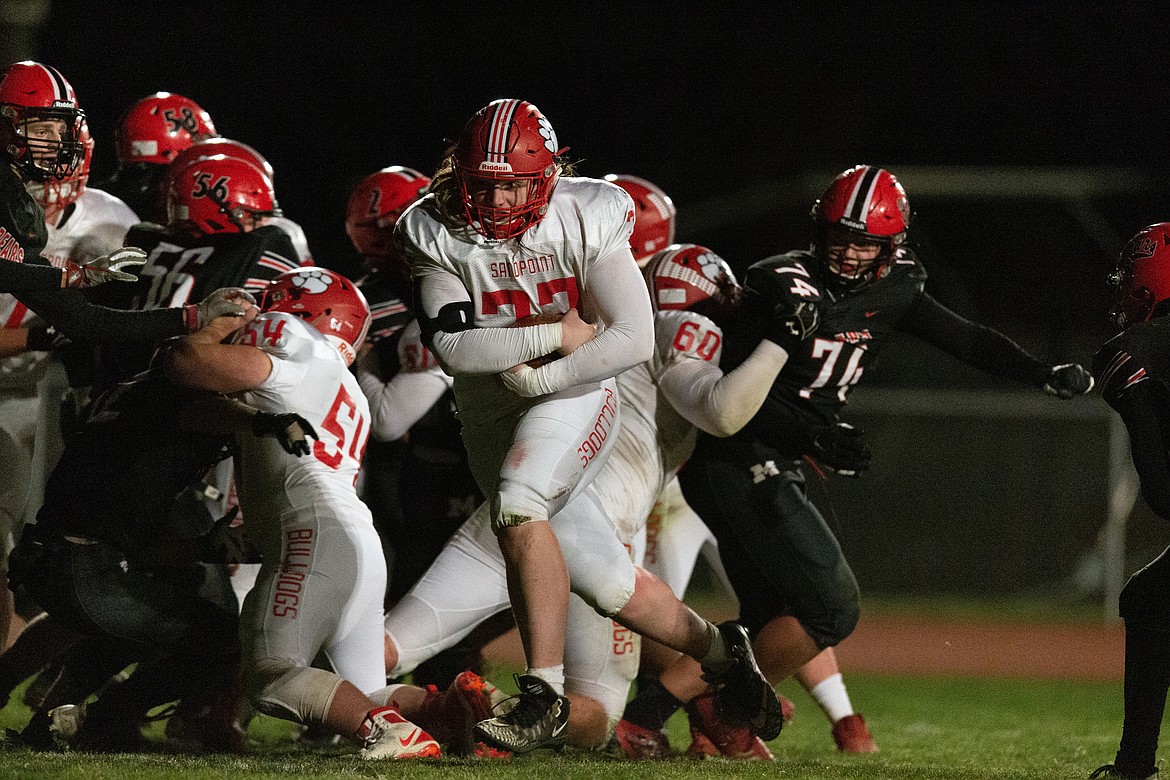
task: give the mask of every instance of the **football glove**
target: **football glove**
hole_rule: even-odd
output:
[[[785,298],[774,304],[771,319],[765,332],[765,338],[777,344],[790,353],[803,341],[816,331],[819,321],[819,309],[816,301]]]
[[[260,411],[252,417],[252,432],[256,437],[269,436],[277,439],[283,449],[287,452],[298,457],[310,454],[312,448],[307,438],[319,439],[313,427],[305,418],[295,413],[271,413]]]
[[[95,258],[84,263],[77,263],[67,260],[63,270],[64,276],[63,287],[72,288],[86,288],[98,285],[112,280],[130,282],[137,281],[137,276],[122,269],[142,266],[146,261],[147,254],[141,249],[134,247],[125,247],[114,252]]]
[[[871,454],[864,442],[864,431],[846,423],[840,422],[821,430],[814,436],[811,456],[821,465],[840,476],[857,477],[869,467]]]
[[[1094,385],[1094,380],[1091,374],[1079,364],[1071,363],[1053,366],[1043,389],[1046,393],[1065,400],[1090,392]]]
[[[185,313],[188,331],[193,332],[199,330],[215,319],[221,317],[243,317],[245,308],[241,305],[240,300],[256,306],[256,300],[251,294],[242,288],[221,288],[214,291],[197,304],[192,304],[185,307]]]
[[[58,331],[54,326],[45,324],[35,324],[28,327],[26,347],[29,351],[49,351],[63,347],[71,343],[68,337]]]
[[[235,506],[215,522],[211,529],[203,536],[199,538],[199,560],[208,563],[223,563],[228,564],[250,562],[254,557],[250,544],[244,535],[243,526],[232,526],[233,522],[240,512],[239,507]]]

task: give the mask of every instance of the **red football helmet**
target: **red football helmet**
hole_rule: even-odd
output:
[[[635,206],[635,223],[630,242],[635,259],[641,264],[655,253],[674,243],[676,209],[670,197],[653,183],[635,176],[620,174],[609,174],[604,177],[606,181],[616,184],[626,190],[632,196]]]
[[[251,146],[239,141],[218,136],[197,141],[176,154],[171,164],[172,170],[180,170],[186,165],[202,157],[222,155],[247,162],[262,170],[274,182],[274,171],[267,159]]]
[[[501,99],[492,102],[475,114],[463,129],[453,153],[455,175],[460,187],[465,216],[475,230],[490,239],[508,239],[519,235],[540,221],[546,213],[549,199],[560,171],[560,155],[568,149],[559,148],[552,125],[535,106],[528,102],[512,99]]]
[[[115,149],[118,168],[137,163],[170,164],[178,153],[197,141],[217,135],[213,122],[209,114],[191,99],[170,92],[159,92],[143,98],[130,107],[120,121],[115,134]]]
[[[1130,239],[1120,252],[1116,270],[1111,275],[1109,281],[1115,288],[1115,304],[1110,316],[1117,325],[1123,329],[1148,320],[1163,301],[1170,299],[1170,221],[1148,226]]]
[[[168,177],[167,203],[168,225],[195,234],[244,232],[256,226],[257,219],[280,215],[271,179],[262,171],[249,163],[223,155],[215,155],[198,159]]]
[[[428,177],[413,169],[401,166],[385,168],[364,178],[356,187],[349,197],[346,214],[346,231],[357,251],[368,260],[399,259],[400,253],[393,238],[393,229],[398,219],[407,207],[422,196],[430,182]]]
[[[72,87],[55,68],[32,61],[22,61],[8,66],[0,82],[0,150],[27,180],[45,182],[52,178],[61,179],[72,174],[83,162],[84,148],[79,136],[85,119]],[[64,124],[59,129],[59,137],[40,137],[39,123],[58,121]]]
[[[333,271],[318,267],[309,267],[283,273],[271,281],[263,294],[260,304],[261,311],[284,312],[301,318],[325,335],[339,350],[349,365],[353,362],[358,348],[365,338],[371,321],[370,308],[361,290],[350,280]]]
[[[94,142],[89,132],[87,124],[83,123],[78,137],[84,148],[83,161],[73,172],[62,179],[50,179],[47,183],[29,182],[26,187],[35,200],[43,207],[47,224],[56,226],[63,211],[69,206],[77,201],[84,192],[90,175]]]
[[[729,264],[709,248],[693,244],[675,244],[653,256],[643,269],[654,310],[688,310],[707,316],[718,323],[722,322],[740,300],[742,291]]]
[[[884,275],[897,249],[906,239],[911,218],[906,191],[892,174],[880,168],[860,164],[839,174],[815,203],[812,210],[814,247],[831,272],[849,287],[859,286]],[[877,254],[873,259],[859,260],[846,258],[837,250],[850,244],[877,245]]]

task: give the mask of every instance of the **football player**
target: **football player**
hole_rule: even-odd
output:
[[[1170,320],[1166,317],[1170,295],[1170,222],[1161,222],[1141,230],[1122,248],[1112,281],[1115,297],[1112,319],[1122,331],[1104,344],[1094,358],[1094,371],[1104,399],[1119,414],[1129,434],[1132,459],[1139,476],[1142,496],[1158,516],[1170,520],[1170,441],[1165,434],[1170,416],[1170,368],[1166,357],[1170,352]],[[1098,768],[1090,777],[1136,779],[1158,777],[1156,753],[1170,679],[1170,655],[1167,651],[1170,627],[1164,613],[1170,588],[1170,557],[1164,552],[1131,577],[1120,594],[1119,611],[1125,623],[1124,718],[1120,746],[1113,763]]]
[[[168,167],[182,150],[194,143],[218,135],[210,114],[190,98],[170,92],[158,92],[142,98],[129,107],[118,122],[115,133],[116,170],[100,187],[122,199],[138,214],[141,221],[163,224],[167,221],[165,177]]]
[[[270,181],[275,182],[275,174],[273,168],[266,158],[251,146],[242,142],[221,136],[218,136],[197,141],[176,154],[162,183],[164,194],[169,186],[169,176],[185,169],[187,165],[199,158],[223,155],[249,163],[263,171]],[[300,225],[290,219],[282,213],[278,212],[267,218],[265,224],[281,228],[289,236],[301,266],[314,265],[306,236]]]
[[[78,746],[104,750],[126,750],[138,745],[138,728],[148,709],[182,697],[232,673],[236,659],[237,608],[222,568],[193,565],[155,566],[143,554],[163,536],[168,507],[176,493],[224,455],[232,433],[239,428],[278,438],[286,452],[307,451],[308,423],[293,415],[269,415],[214,394],[177,388],[154,370],[115,388],[97,399],[91,413],[71,438],[48,482],[36,522],[26,527],[10,559],[12,582],[25,588],[57,625],[94,642],[102,651],[97,657],[74,653],[44,704],[21,735],[32,746],[48,746],[52,720],[77,716],[77,710],[46,711],[57,702],[84,700],[99,685],[132,661],[140,662],[135,675],[89,708],[89,720]],[[234,299],[241,290],[219,292]]]
[[[716,584],[722,587],[726,601],[734,603],[735,594],[718,558],[717,541],[684,499],[675,477],[669,481],[647,519],[643,558],[637,562],[667,583],[679,598],[683,597],[696,562],[701,554],[715,575]],[[854,711],[832,647],[827,647],[794,675],[820,706],[831,722],[833,740],[842,752],[874,752],[878,749],[861,715]],[[625,189],[634,201],[636,218],[630,246],[639,265],[644,265],[659,251],[674,243],[676,209],[670,197],[654,183],[629,174],[608,174],[605,179]],[[642,645],[642,676],[653,678],[677,658],[677,654],[646,640]],[[664,755],[667,751],[664,739],[658,735],[645,735],[643,740],[625,739],[622,746],[630,753],[642,745],[653,755]],[[728,757],[741,757],[744,753],[733,738],[713,742]],[[790,719],[795,708],[791,701],[781,696],[785,720]],[[628,722],[620,725],[619,738],[636,729]],[[698,742],[700,748],[712,741],[704,735]],[[696,724],[695,732],[703,733],[703,724]],[[688,708],[688,715],[698,715],[694,708]]]
[[[674,245],[654,256],[644,273],[654,306],[655,352],[652,359],[617,376],[617,385],[623,399],[623,424],[614,443],[614,453],[594,481],[591,493],[615,526],[597,529],[570,507],[552,517],[552,526],[570,562],[581,557],[597,571],[609,548],[634,545],[656,497],[690,452],[698,428],[727,436],[750,419],[783,364],[788,343],[809,334],[816,316],[809,304],[769,332],[772,340],[763,340],[751,358],[726,377],[717,367],[723,338],[719,324],[733,314],[740,290],[727,263],[708,249],[693,245]],[[481,507],[456,535],[421,581],[386,617],[389,672],[402,675],[432,653],[457,641],[481,620],[508,606],[504,560],[491,538],[487,508]],[[571,599],[566,648],[566,689],[573,703],[568,727],[570,743],[586,749],[605,745],[622,712],[638,663],[638,637],[629,629],[650,622],[635,610],[642,590],[665,586],[639,570],[637,593],[612,619],[598,615],[581,597]],[[580,593],[586,584],[574,579],[573,588]],[[779,729],[779,715],[768,728]],[[633,567],[627,554],[623,566]]]
[[[805,494],[801,460],[805,456],[840,476],[857,476],[867,468],[870,456],[861,431],[838,419],[841,408],[886,339],[896,330],[910,333],[991,374],[1021,381],[1065,399],[1090,391],[1093,378],[1077,364],[1052,365],[1035,358],[1000,333],[968,321],[938,303],[924,290],[925,272],[906,242],[910,224],[909,204],[901,184],[885,169],[861,164],[838,175],[813,207],[813,247],[767,258],[749,267],[744,284],[763,308],[800,299],[819,303],[820,330],[790,355],[759,412],[738,434],[722,439],[703,434],[679,476],[685,499],[715,534],[724,567],[740,600],[740,618],[754,635],[761,667],[770,681],[778,684],[822,651],[848,636],[858,620],[858,586],[831,530]],[[660,689],[639,693],[626,712],[639,726],[657,731],[678,706],[701,694],[705,685],[687,658],[663,674]],[[724,361],[730,369],[744,359],[760,337],[758,318],[744,317],[728,328]]]
[[[349,369],[366,335],[371,315],[363,295],[351,281],[324,269],[309,268],[280,274],[264,291],[261,315],[240,331],[237,323],[226,321],[183,339],[166,356],[172,376],[182,385],[239,395],[246,402],[262,410],[289,409],[303,415],[320,435],[309,457],[292,460],[263,440],[244,434],[237,438],[238,494],[247,532],[263,550],[263,563],[257,581],[245,600],[241,620],[245,693],[259,712],[308,725],[320,725],[363,742],[362,755],[366,759],[437,757],[439,745],[425,732],[402,718],[397,710],[371,698],[386,684],[380,657],[382,604],[386,575],[385,561],[369,511],[354,489],[369,430],[369,406]],[[311,667],[317,653],[324,653],[336,673]]]
[[[649,301],[627,243],[634,216],[629,195],[609,182],[570,176],[551,124],[531,102],[502,98],[483,108],[470,119],[426,195],[403,214],[397,229],[412,265],[424,343],[453,377],[471,469],[491,508],[491,523],[506,562],[509,596],[528,662],[517,707],[477,725],[476,734],[490,746],[519,753],[564,744],[570,704],[564,697],[564,638],[570,588],[569,568],[548,520],[577,503],[573,514],[588,515],[597,505],[584,492],[611,452],[619,422],[619,401],[613,377],[651,357],[653,324]],[[706,622],[678,614],[676,643],[702,657],[713,673],[738,674],[750,662],[750,647]],[[616,544],[611,566],[593,558],[592,606],[609,616],[624,610],[636,584],[624,550]],[[560,320],[514,328],[532,315]],[[601,587],[596,575],[609,571],[623,575]],[[686,608],[669,594],[678,611]]]

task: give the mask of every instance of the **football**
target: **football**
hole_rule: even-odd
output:
[[[518,320],[509,327],[520,328],[558,322],[563,318],[563,313],[555,311],[543,312]],[[527,365],[533,368],[537,368],[562,357],[559,353],[553,352],[526,362]]]

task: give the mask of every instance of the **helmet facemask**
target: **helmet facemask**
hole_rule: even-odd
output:
[[[537,175],[512,174],[506,163],[509,172],[469,171],[456,164],[455,173],[459,184],[465,217],[475,230],[490,239],[503,240],[520,235],[543,218],[547,210],[549,197],[559,173],[556,165],[549,165]]]
[[[905,232],[892,236],[879,236],[839,224],[829,224],[814,218],[814,250],[831,274],[832,279],[841,290],[848,291],[855,290],[885,275],[905,237]]]
[[[6,151],[12,163],[27,180],[42,183],[54,179],[61,180],[71,175],[83,163],[85,148],[80,136],[85,119],[84,112],[73,107],[49,108],[45,107],[27,108],[5,103],[0,109],[0,113],[12,128]],[[41,123],[61,123],[57,128],[59,139],[39,138]]]

